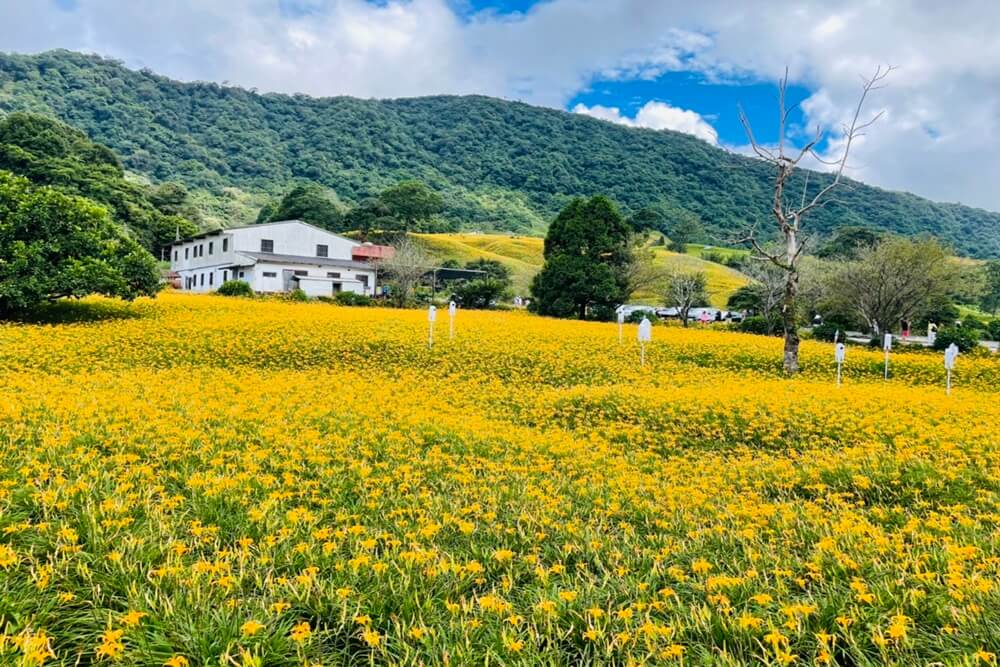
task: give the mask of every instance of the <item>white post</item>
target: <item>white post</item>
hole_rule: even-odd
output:
[[[835,358],[837,365],[837,370],[836,383],[838,387],[841,385],[842,377],[842,366],[844,362],[846,354],[846,349],[844,343],[836,343],[835,348]]]
[[[883,344],[885,355],[884,380],[888,380],[889,364],[889,354],[892,347],[893,337],[889,331],[884,334]]]
[[[638,327],[638,339],[640,343],[640,360],[641,366],[644,366],[645,356],[645,343],[651,341],[652,323],[644,316]]]
[[[434,305],[430,305],[428,311],[429,332],[428,347],[432,349],[433,343],[434,323],[436,319],[436,308]]]
[[[454,323],[456,312],[457,307],[454,301],[450,301],[449,305],[450,331],[450,339],[454,339]]]
[[[618,332],[619,344],[621,345],[623,342],[623,326],[625,318],[624,311],[620,309],[617,314]]]
[[[946,369],[946,395],[950,395],[951,383],[951,373],[955,363],[959,354],[959,350],[956,344],[951,343],[945,351],[944,356],[944,362]]]

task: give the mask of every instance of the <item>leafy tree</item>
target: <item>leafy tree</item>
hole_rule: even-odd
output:
[[[343,221],[344,217],[341,203],[334,193],[320,185],[313,183],[305,183],[292,188],[280,201],[278,205],[264,222],[288,220],[300,220],[334,232],[344,231]]]
[[[987,263],[984,268],[985,283],[983,292],[980,303],[983,310],[995,315],[1000,308],[1000,260],[994,260]]]
[[[424,222],[443,211],[444,202],[440,195],[433,191],[424,182],[413,180],[407,180],[399,183],[385,190],[380,194],[379,199],[391,211],[392,215],[401,221],[403,231],[409,231],[415,229],[418,222]]]
[[[510,268],[499,261],[485,258],[479,258],[466,263],[465,268],[469,270],[483,271],[486,275],[486,277],[498,280],[509,286],[511,281],[511,272]]]
[[[967,327],[950,326],[939,329],[935,338],[933,347],[937,350],[943,350],[953,343],[963,352],[968,352],[974,349],[978,346],[979,334],[977,330]]]
[[[432,260],[422,246],[407,236],[403,236],[393,245],[394,251],[390,258],[382,260],[378,265],[379,271],[389,281],[389,300],[398,307],[404,307],[409,304],[415,289],[432,266]]]
[[[684,253],[688,244],[703,242],[706,237],[705,229],[697,215],[687,211],[678,211],[675,218],[668,225],[668,235],[670,239],[670,249],[675,252]]]
[[[157,255],[179,235],[187,236],[197,232],[197,225],[181,215],[190,206],[184,199],[178,200],[179,190],[160,192],[126,180],[121,165],[113,152],[106,147],[95,143],[80,131],[47,117],[25,113],[15,113],[0,119],[0,168],[25,177],[35,184],[52,186],[68,194],[80,195],[104,205],[109,209],[115,221],[128,228],[145,247]],[[157,207],[155,201],[163,205],[164,211]]]
[[[161,283],[154,258],[111,220],[106,210],[96,203],[81,197],[69,196],[48,187],[34,188],[27,179],[0,170],[0,317],[29,310],[45,301],[66,297],[80,297],[94,293],[130,299],[156,293]]]
[[[914,241],[902,238],[893,238],[860,252],[857,260],[845,264],[831,276],[829,290],[836,298],[843,299],[863,320],[870,329],[877,333],[890,331],[903,320],[916,321],[942,300],[947,298],[953,288],[957,274],[945,248],[937,240],[929,239]]]
[[[688,318],[690,310],[694,307],[708,303],[707,282],[707,275],[703,272],[673,272],[668,275],[664,295],[664,302],[666,306],[676,308],[684,327],[688,327]]]
[[[463,282],[455,287],[455,294],[461,304],[467,308],[480,309],[486,309],[491,307],[506,295],[510,282],[491,277],[485,277]]]
[[[631,260],[630,229],[611,200],[603,196],[595,196],[588,200],[576,198],[569,203],[550,225],[544,246],[545,263],[541,271],[534,277],[531,288],[533,298],[530,308],[543,315],[584,318],[610,319],[616,306],[628,297],[628,270]]]
[[[344,221],[345,228],[359,231],[364,239],[373,231],[378,230],[391,230],[396,228],[396,221],[390,208],[378,198],[366,198],[357,206],[351,209],[346,215]]]
[[[831,238],[821,245],[816,252],[817,257],[829,259],[855,259],[860,251],[873,247],[882,241],[886,234],[876,230],[859,226],[848,225],[837,229]]]

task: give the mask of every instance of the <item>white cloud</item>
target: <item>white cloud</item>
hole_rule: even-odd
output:
[[[280,0],[175,0],[160,3],[119,0],[77,0],[75,11],[60,10],[53,1],[0,0],[0,44],[4,50],[33,52],[58,47],[98,52],[178,78],[224,81],[264,90],[367,97],[392,97],[442,93],[483,93],[561,108],[598,79],[651,78],[673,70],[697,71],[712,79],[775,80],[788,65],[793,79],[815,92],[803,106],[809,123],[838,126],[856,101],[860,74],[870,73],[878,63],[899,65],[885,88],[872,97],[872,108],[886,108],[888,116],[858,145],[850,175],[892,189],[906,189],[938,199],[957,200],[1000,210],[1000,53],[1000,4],[992,0],[955,0],[949,3],[803,0],[700,0],[696,3],[679,0],[548,0],[512,17],[492,12],[459,16],[453,0],[298,0],[305,12],[282,12]],[[653,106],[630,122],[704,131],[695,119]],[[774,118],[756,116],[755,123],[773,122]]]
[[[628,126],[661,130],[668,129],[690,134],[713,144],[718,144],[718,135],[715,129],[697,112],[674,107],[660,101],[651,101],[644,104],[632,118],[623,115],[618,107],[608,107],[599,105],[587,106],[581,103],[572,108],[573,112]]]

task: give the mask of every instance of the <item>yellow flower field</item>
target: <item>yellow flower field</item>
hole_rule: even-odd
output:
[[[71,322],[56,325],[0,324],[0,665],[236,665],[443,664],[995,664],[1000,640],[1000,360],[960,356],[952,396],[945,396],[939,354],[894,353],[891,380],[883,383],[881,353],[850,348],[843,387],[834,387],[831,345],[803,343],[803,377],[790,381],[780,377],[780,341],[724,332],[657,327],[641,369],[633,326],[620,346],[615,325],[554,321],[519,313],[459,312],[456,339],[448,340],[446,314],[438,318],[434,349],[427,349],[426,313],[168,294],[128,306],[97,299],[59,309]]]

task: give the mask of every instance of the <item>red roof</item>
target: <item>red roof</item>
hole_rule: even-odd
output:
[[[390,246],[378,245],[362,245],[352,248],[352,259],[360,261],[380,259],[388,259],[394,256],[394,248]]]

